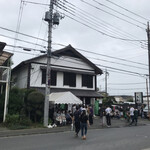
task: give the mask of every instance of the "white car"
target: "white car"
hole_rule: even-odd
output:
[[[148,106],[147,104],[143,110],[144,114],[144,115],[147,119],[148,115]],[[149,106],[149,113],[150,111],[150,104]]]

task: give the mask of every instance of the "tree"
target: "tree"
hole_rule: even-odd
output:
[[[27,110],[30,115],[30,119],[33,120],[34,120],[34,122],[40,121],[42,119],[44,111],[44,95],[41,93],[37,91],[34,91],[30,93],[27,98]]]
[[[117,103],[114,97],[112,96],[108,96],[107,98],[107,96],[103,98],[103,105],[106,106],[110,106],[115,103]]]
[[[5,93],[3,92],[4,93],[0,94],[0,122],[4,121],[3,120],[4,106],[5,97]]]
[[[9,97],[8,110],[8,114],[12,114],[10,115],[15,114],[20,114],[20,113],[24,107],[24,94],[23,90],[20,89],[16,87],[12,89],[11,88]]]
[[[133,100],[134,99],[131,98],[127,99],[127,102],[133,102]]]

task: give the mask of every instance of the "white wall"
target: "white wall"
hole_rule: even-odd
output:
[[[30,75],[31,73],[30,78],[30,86],[37,87],[41,87],[42,85],[41,84],[42,78],[41,80],[42,74],[42,70],[41,72],[40,66],[41,65],[37,64],[32,63],[31,65],[31,69],[30,73],[31,71]],[[45,87],[45,86],[46,85],[42,86]]]
[[[13,78],[16,78],[16,82],[15,86],[17,86],[19,88],[27,88],[27,83],[28,71],[28,67],[24,67],[20,69],[14,74],[13,73]]]
[[[64,57],[55,58],[53,58],[52,57],[51,62],[52,67],[53,65],[62,66],[65,68],[66,66],[66,68],[71,67],[73,70],[73,67],[75,71],[76,69],[74,68],[78,68],[78,70],[82,69],[80,70],[86,69],[87,72],[93,72],[94,74],[94,69],[82,60],[77,58],[66,56],[68,57],[63,56]],[[47,58],[45,57],[43,58],[39,58],[39,59],[34,61],[34,62],[47,64]]]
[[[57,72],[57,81],[56,86],[52,86],[50,87],[57,88],[62,88],[77,89],[83,89],[94,90],[95,88],[95,78],[93,75],[93,88],[82,87],[82,75],[80,74],[76,74],[76,87],[72,87],[66,86],[63,85],[63,72]],[[40,68],[41,64],[37,64],[33,63],[31,64],[32,68],[31,66],[32,69],[31,70],[30,85],[32,87],[45,87],[45,84],[41,84],[42,78],[42,70]],[[73,69],[69,69],[67,70],[71,70]],[[80,71],[78,70],[76,69],[76,71]],[[85,70],[84,72],[86,72]],[[82,71],[83,73],[83,70]]]

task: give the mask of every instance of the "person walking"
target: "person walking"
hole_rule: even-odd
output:
[[[90,125],[94,124],[93,123],[93,110],[92,106],[89,106],[88,108],[89,120]]]
[[[134,107],[131,106],[130,109],[130,113],[131,123],[128,125],[132,125],[134,121]]]
[[[86,139],[87,131],[87,125],[90,126],[88,116],[86,114],[86,110],[84,109],[83,108],[80,118],[81,132],[82,139],[85,140]]]
[[[76,110],[73,115],[73,120],[75,127],[75,134],[77,137],[80,130],[80,114],[79,109],[80,108],[76,107]]]
[[[103,128],[106,124],[106,114],[105,109],[106,109],[103,105],[100,109],[100,118],[102,121],[102,126]]]
[[[108,105],[106,109],[105,108],[106,116],[107,126],[110,127],[111,125],[111,114],[112,110]]]
[[[134,116],[135,126],[137,126],[138,118],[138,109],[136,107],[134,110]]]

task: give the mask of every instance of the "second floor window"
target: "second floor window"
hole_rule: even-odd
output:
[[[64,78],[63,82],[64,80],[64,85],[67,85],[71,87],[76,87],[76,75],[77,74],[73,73],[64,72]]]
[[[57,78],[56,79],[57,73],[58,72],[51,70],[51,81],[50,79],[51,85],[56,86]],[[46,84],[46,69],[42,69],[42,84]]]
[[[84,86],[88,88],[93,88],[93,77],[94,76],[90,75],[83,74],[82,77],[82,86]]]

